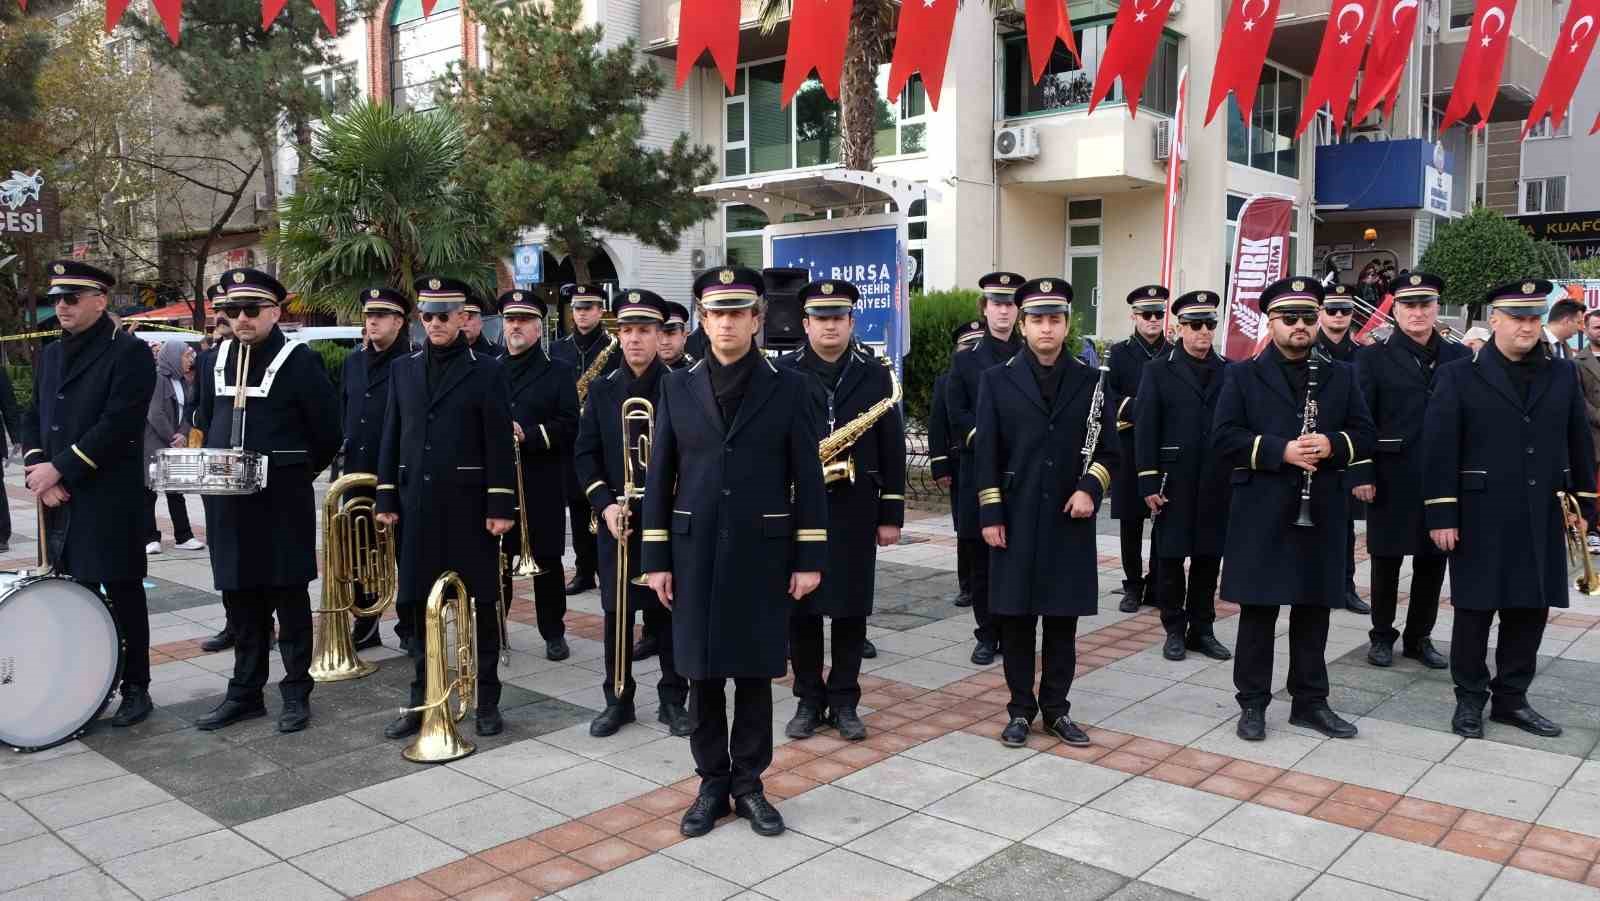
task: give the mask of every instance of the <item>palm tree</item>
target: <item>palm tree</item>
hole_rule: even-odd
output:
[[[279,230],[271,241],[285,280],[307,309],[337,313],[350,319],[359,314],[361,289],[384,285],[409,292],[415,277],[427,273],[464,279],[487,295],[495,287],[495,249],[505,245],[487,201],[457,179],[465,158],[466,139],[458,121],[448,111],[403,112],[387,104],[366,102],[330,118],[316,134],[298,189],[282,207]]]

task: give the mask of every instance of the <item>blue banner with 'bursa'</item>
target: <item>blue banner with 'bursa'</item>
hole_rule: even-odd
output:
[[[898,260],[896,226],[888,225],[859,229],[838,230],[795,235],[774,236],[771,240],[772,266],[808,269],[812,279],[845,279],[855,284],[860,294],[856,312],[855,335],[863,343],[885,345],[891,358],[898,360],[901,354],[900,341],[890,339],[905,333],[903,327],[897,327],[897,316],[903,308],[900,285],[903,275]]]

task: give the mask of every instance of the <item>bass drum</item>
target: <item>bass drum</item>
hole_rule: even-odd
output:
[[[57,577],[25,577],[12,573],[0,573],[0,741],[23,753],[44,750],[79,736],[107,705],[121,677],[123,645],[110,604],[75,581]]]

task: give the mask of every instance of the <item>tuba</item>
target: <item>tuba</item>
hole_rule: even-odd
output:
[[[648,585],[643,573],[629,580],[629,531],[631,527],[631,505],[644,497],[644,475],[649,465],[653,434],[654,409],[652,403],[645,398],[633,397],[624,400],[621,409],[621,427],[623,458],[623,485],[618,497],[620,538],[617,542],[614,606],[616,629],[613,669],[614,691],[620,697],[625,689],[629,659],[632,652],[631,615],[627,606],[627,593],[630,585]],[[637,441],[630,438],[635,425],[638,430]]]
[[[1592,559],[1587,550],[1585,533],[1586,529],[1578,502],[1574,496],[1564,491],[1558,491],[1556,495],[1563,520],[1566,540],[1569,573],[1576,575],[1575,586],[1583,595],[1592,596],[1600,595],[1600,576],[1596,573]]]
[[[473,602],[462,579],[454,571],[447,571],[436,580],[427,599],[424,628],[425,660],[425,703],[419,707],[402,708],[401,713],[422,713],[422,719],[417,737],[402,753],[408,761],[424,763],[443,763],[464,757],[474,752],[475,746],[461,737],[456,725],[473,707],[476,693],[477,663],[475,646],[476,624]],[[451,693],[456,694],[457,702],[452,710]],[[446,681],[451,669],[455,678]]]
[[[887,366],[892,388],[889,396],[875,403],[851,421],[822,439],[819,443],[819,455],[826,485],[845,479],[853,485],[855,478],[855,468],[853,456],[846,456],[857,441],[883,416],[899,404],[902,397],[901,385],[892,366]]]
[[[397,552],[393,529],[376,520],[374,498],[369,495],[349,496],[352,491],[375,489],[378,477],[369,473],[349,473],[336,480],[328,489],[323,504],[323,538],[325,561],[319,617],[322,625],[315,635],[310,675],[316,682],[332,682],[365,677],[377,667],[358,658],[351,637],[353,617],[377,616],[394,604],[398,590]]]

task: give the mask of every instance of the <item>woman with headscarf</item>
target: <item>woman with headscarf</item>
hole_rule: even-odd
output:
[[[146,457],[150,457],[163,448],[187,446],[188,430],[187,412],[192,405],[193,384],[185,379],[185,362],[194,352],[182,341],[169,341],[161,344],[157,353],[157,379],[148,410],[144,441]],[[193,536],[183,494],[167,493],[167,505],[174,528],[176,548],[186,550],[205,549],[205,544]],[[146,489],[150,512],[145,524],[149,539],[145,549],[147,554],[161,553],[161,535],[155,518],[156,492]]]

